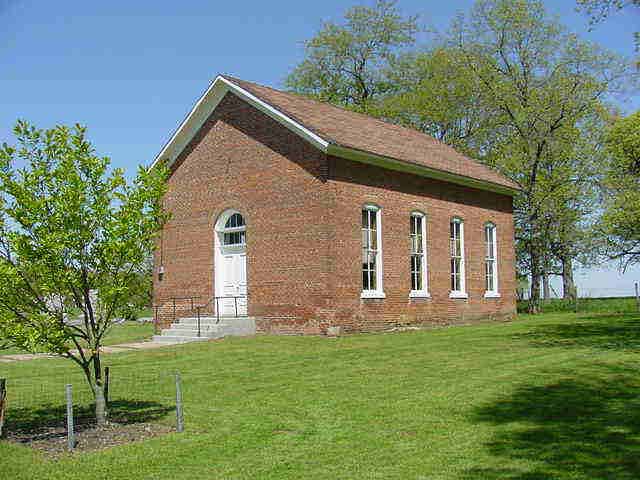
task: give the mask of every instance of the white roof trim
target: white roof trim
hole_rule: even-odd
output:
[[[213,112],[228,91],[232,92],[287,128],[305,139],[324,152],[326,152],[329,145],[327,141],[278,110],[232,82],[219,75],[215,79],[196,103],[193,108],[155,158],[150,168],[154,167],[160,161],[166,161],[168,166],[172,165],[180,154]]]
[[[222,76],[218,75],[199,99],[193,108],[155,158],[150,168],[152,168],[161,161],[166,161],[168,166],[172,165],[180,154],[208,119],[227,92],[232,92],[291,131],[297,134],[311,143],[324,153],[365,163],[369,163],[393,170],[398,170],[485,190],[511,195],[517,194],[517,189],[487,181],[438,170],[425,166],[385,157],[351,148],[338,145],[329,142],[267,103]]]

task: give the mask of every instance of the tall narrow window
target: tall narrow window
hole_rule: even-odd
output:
[[[378,207],[370,206],[366,206],[362,211],[362,297],[384,297],[382,286],[381,242],[381,212]]]
[[[411,214],[410,219],[410,238],[411,246],[410,257],[411,297],[424,297],[428,296],[427,279],[426,233],[426,217],[421,213],[416,212]]]
[[[451,263],[451,288],[450,297],[455,298],[467,298],[465,287],[465,270],[464,247],[464,225],[462,219],[454,218],[450,224],[450,241]]]
[[[497,251],[496,226],[492,223],[487,223],[485,226],[485,270],[486,288],[485,297],[498,296],[497,260]]]

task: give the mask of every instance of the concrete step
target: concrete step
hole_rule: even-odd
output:
[[[167,334],[166,336],[164,333],[161,335],[154,335],[152,340],[158,342],[175,343],[182,343],[202,341],[206,341],[210,339],[209,337],[185,336],[180,336]]]
[[[188,330],[193,329],[197,330],[198,326],[197,324],[172,323],[169,328],[179,330],[184,329]],[[224,324],[200,324],[200,330],[216,330],[224,327]]]
[[[217,338],[222,335],[226,332],[222,329],[214,329],[210,330],[200,329],[200,336],[197,329],[185,329],[187,328],[180,329],[172,328],[170,329],[163,329],[161,333],[163,335],[173,336],[190,337],[195,337],[199,336],[211,338]]]
[[[200,321],[201,325],[208,324],[225,324],[237,322],[255,322],[255,318],[251,317],[244,317],[222,316],[220,317],[220,321],[218,322],[216,317],[211,317],[201,317]],[[197,324],[197,317],[182,317],[177,319],[176,323],[185,324]]]
[[[252,335],[256,333],[255,319],[251,317],[220,317],[220,323],[216,323],[217,319],[214,317],[200,317],[200,336],[198,336],[198,321],[197,317],[185,317],[174,323],[168,328],[162,330],[161,335],[157,335],[153,337],[155,341],[171,343],[182,343],[194,341],[204,341],[215,338],[220,338],[226,336],[243,336]]]

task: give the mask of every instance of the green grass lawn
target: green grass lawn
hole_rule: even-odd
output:
[[[153,323],[146,323],[142,324],[136,321],[129,321],[121,324],[116,324],[111,327],[104,340],[104,345],[112,345],[143,341],[151,338],[153,334]],[[28,353],[16,348],[8,348],[6,349],[0,349],[0,355],[5,355],[23,353]]]
[[[392,334],[356,335],[333,339],[317,337],[275,337],[235,338],[144,352],[116,354],[105,357],[112,370],[112,413],[168,424],[174,420],[170,372],[180,371],[184,388],[186,431],[97,452],[68,455],[55,463],[26,447],[0,442],[0,478],[15,479],[234,479],[516,479],[520,480],[565,479],[640,479],[640,315],[565,314],[521,318],[513,323],[496,323]],[[81,390],[81,380],[70,363],[60,360],[40,360],[0,365],[0,375],[9,378],[10,398],[9,424],[39,420],[54,412],[63,419],[62,383],[70,381]]]

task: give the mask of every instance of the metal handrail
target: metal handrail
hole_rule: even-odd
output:
[[[173,323],[176,319],[176,300],[191,300],[191,311],[196,311],[197,319],[197,336],[201,338],[201,311],[211,305],[215,302],[216,320],[216,324],[219,324],[220,320],[220,315],[219,300],[232,298],[234,299],[235,315],[237,318],[238,314],[238,299],[248,298],[248,292],[246,295],[232,296],[233,295],[215,296],[210,297],[206,303],[198,305],[194,305],[194,300],[202,298],[201,296],[170,297],[168,301],[158,305],[153,305],[155,310],[154,323],[157,327],[158,317],[158,309],[170,302],[173,306]]]
[[[191,311],[195,310],[194,309],[194,301],[203,297],[199,295],[197,296],[177,296],[171,297],[166,301],[160,304],[151,305],[155,312],[154,319],[154,325],[157,331],[158,317],[158,309],[168,304],[172,304],[173,318],[174,323],[176,319],[176,300],[190,300],[191,306]]]

